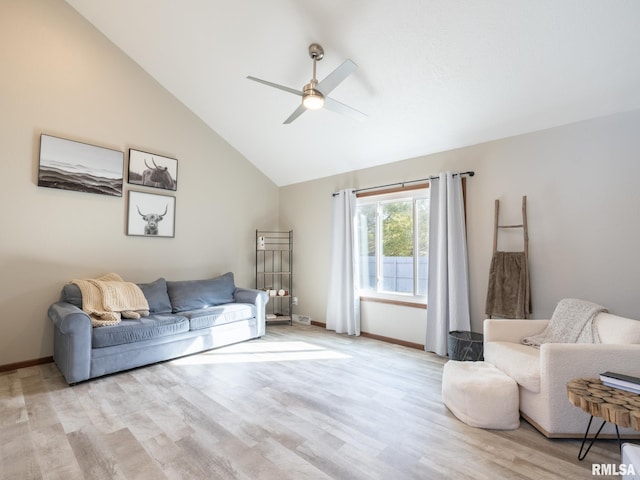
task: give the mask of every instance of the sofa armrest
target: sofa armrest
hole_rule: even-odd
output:
[[[542,344],[540,350],[540,393],[548,397],[548,405],[564,406],[569,402],[566,385],[571,380],[578,378],[599,378],[600,374],[606,371],[614,371],[619,373],[638,376],[639,372],[638,361],[640,357],[640,344],[625,345],[617,344],[561,344]],[[553,416],[553,406],[550,412]],[[560,412],[564,411],[560,406]]]
[[[265,291],[254,289],[248,288],[236,287],[233,294],[235,301],[239,303],[247,303],[256,304],[260,302],[264,302],[265,304],[268,299],[268,295]]]
[[[64,302],[58,302],[50,305],[48,312],[49,317],[62,334],[71,334],[90,335],[92,327],[90,317],[81,309],[70,303]]]
[[[259,336],[263,336],[266,332],[266,305],[269,299],[268,295],[265,291],[253,289],[237,287],[234,292],[233,296],[237,303],[248,303],[256,305],[256,315],[258,323],[258,332]]]
[[[90,378],[92,339],[92,324],[89,316],[79,308],[67,302],[58,302],[51,305],[48,310],[48,315],[54,325],[54,360],[60,370],[69,384],[73,384]]]
[[[484,342],[501,341],[505,342],[520,343],[523,338],[543,332],[550,320],[509,319],[485,319],[483,324]]]
[[[541,383],[554,383],[565,386],[566,382],[574,378],[589,377],[598,378],[600,374],[606,371],[613,371],[624,374],[637,376],[639,372],[638,361],[640,357],[640,344],[592,344],[574,343],[568,344],[558,343],[541,344],[540,353]]]

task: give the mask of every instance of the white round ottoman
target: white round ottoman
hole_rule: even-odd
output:
[[[491,364],[485,362],[451,361],[444,364],[442,382],[442,395],[444,403],[457,418],[470,426],[483,428],[503,430],[517,429],[520,425],[519,418],[519,396],[517,383],[513,379]]]

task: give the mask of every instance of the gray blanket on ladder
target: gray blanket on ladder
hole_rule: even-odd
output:
[[[508,252],[496,251],[493,255],[490,269],[485,312],[488,316],[495,316],[505,318],[527,318],[531,311],[530,285],[528,269],[525,252]]]

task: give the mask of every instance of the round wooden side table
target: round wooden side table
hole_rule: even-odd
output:
[[[640,431],[640,394],[635,393],[603,385],[599,378],[580,378],[572,380],[567,383],[567,394],[570,402],[575,406],[580,408],[591,415],[578,456],[579,460],[583,460],[606,423],[609,422],[615,425],[618,441],[621,447],[621,441],[618,427],[632,428]],[[593,417],[599,417],[603,419],[602,423],[583,454],[584,449]]]

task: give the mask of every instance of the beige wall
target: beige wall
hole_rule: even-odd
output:
[[[637,186],[640,175],[640,134],[640,110],[533,133],[281,188],[280,197],[280,221],[283,228],[292,228],[296,239],[294,289],[300,301],[296,313],[311,315],[313,321],[324,322],[328,272],[327,267],[331,193],[343,188],[357,188],[421,178],[447,170],[458,171],[475,170],[476,176],[468,180],[467,201],[472,327],[473,331],[481,331],[493,237],[494,200],[501,199],[501,223],[520,223],[521,195],[527,195],[530,239],[530,261],[534,318],[549,318],[558,300],[564,297],[578,297],[601,303],[614,313],[640,319],[640,296],[637,291],[640,280],[640,263],[636,248],[640,237],[640,192]],[[363,309],[363,331],[423,344],[426,313],[411,309],[367,304]],[[521,248],[520,233],[508,232],[501,237],[503,249]]]
[[[67,280],[115,271],[132,281],[149,281],[161,276],[173,279],[201,278],[234,270],[237,284],[253,286],[254,228],[294,229],[294,290],[300,301],[296,311],[324,323],[331,193],[342,188],[361,187],[419,178],[445,170],[475,170],[477,175],[468,181],[468,229],[473,329],[480,332],[491,251],[494,199],[501,199],[505,222],[519,220],[521,195],[528,195],[534,316],[548,318],[560,297],[574,296],[598,301],[615,313],[640,318],[640,266],[635,253],[640,231],[640,197],[636,184],[639,177],[640,111],[632,112],[299,184],[279,189],[61,0],[1,0],[0,7],[0,150],[3,184],[0,194],[2,226],[0,241],[0,366],[52,355],[52,330],[45,311]],[[173,240],[125,236],[126,197],[118,198],[37,187],[39,137],[41,132],[125,151],[133,147],[179,159],[176,236]],[[363,308],[363,329],[369,332],[423,344],[425,310],[369,304]]]
[[[2,169],[0,263],[0,366],[52,355],[52,328],[46,314],[48,305],[57,299],[63,283],[73,278],[91,276],[114,271],[131,281],[150,281],[162,276],[171,279],[203,278],[233,270],[239,285],[254,286],[254,249],[255,229],[277,227],[278,190],[276,186],[61,0],[1,0],[0,5],[0,151]],[[178,188],[176,194],[176,235],[174,239],[125,236],[126,195],[120,198],[37,187],[39,137],[42,132],[128,152],[130,146],[178,159]],[[162,190],[135,188],[161,194]]]

